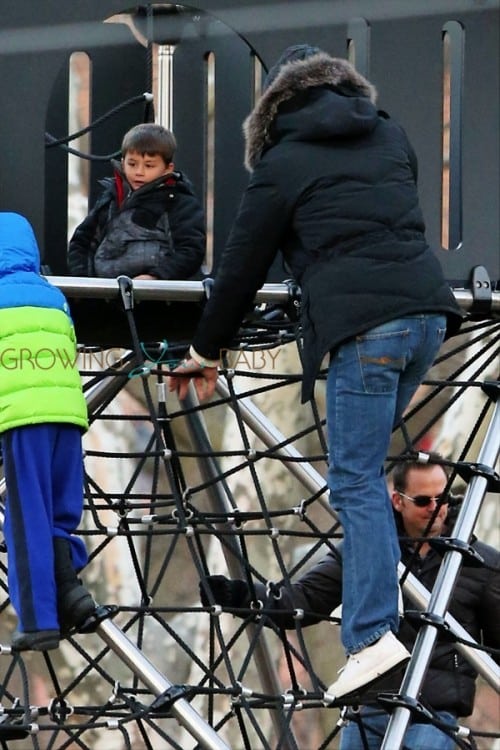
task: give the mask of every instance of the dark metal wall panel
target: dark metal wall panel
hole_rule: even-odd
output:
[[[464,22],[466,35],[464,77],[463,156],[463,254],[471,265],[482,264],[486,266],[492,278],[500,280],[500,204],[499,200],[500,182],[499,172],[500,162],[500,73],[499,50],[500,25],[498,14],[486,13],[483,15],[472,16]],[[452,271],[459,265],[458,260]]]
[[[212,38],[184,40],[175,52],[175,129],[179,142],[177,163],[191,178],[201,196],[205,187],[206,161],[204,150],[204,52],[215,49],[217,64],[215,238],[216,252],[220,254],[247,178],[242,166],[243,146],[240,126],[250,107],[250,48],[269,66],[286,45],[306,41],[321,46],[334,55],[345,56],[348,36],[358,36],[358,67],[365,67],[380,92],[379,103],[406,127],[419,159],[422,202],[430,240],[437,249],[441,238],[442,27],[449,21],[459,22],[464,30],[464,56],[460,151],[462,170],[462,247],[455,251],[438,251],[448,278],[456,284],[467,283],[473,265],[485,265],[494,280],[500,276],[498,255],[499,9],[499,0],[436,0],[431,4],[419,4],[409,0],[375,3],[364,0],[290,0],[286,3],[267,0],[197,0],[196,7],[213,14],[222,32]],[[3,1],[0,34],[0,73],[3,88],[0,136],[7,146],[0,183],[0,209],[21,211],[33,222],[45,256],[57,270],[63,267],[65,251],[65,162],[63,154],[45,154],[43,133],[46,127],[64,131],[67,107],[65,73],[70,52],[87,48],[93,59],[93,116],[147,89],[145,51],[124,27],[101,23],[104,19],[127,8],[117,0],[88,0],[84,3],[64,3],[59,0],[11,2]],[[117,148],[124,130],[143,118],[141,106],[104,125],[93,134],[93,153],[105,153]],[[92,165],[92,199],[96,195],[98,177],[109,171],[105,164]],[[284,277],[280,266],[273,268],[272,279]]]
[[[379,92],[378,105],[403,125],[415,149],[419,164],[419,182],[422,206],[426,220],[429,239],[436,248],[440,245],[440,203],[442,152],[442,53],[441,26],[435,18],[425,19],[402,19],[389,24],[379,21],[373,24],[371,38],[371,78]]]
[[[68,167],[66,153],[57,146],[45,149],[44,180],[45,199],[44,204],[45,227],[44,242],[45,249],[44,256],[44,263],[55,274],[65,274],[67,270],[65,253],[63,251],[67,241],[67,201]],[[46,132],[57,138],[66,136],[68,128],[69,56],[65,56],[64,60],[56,77],[48,103],[44,128]]]
[[[0,79],[2,83],[2,101],[0,123],[0,139],[5,145],[5,152],[0,175],[0,209],[20,212],[28,218],[35,228],[39,239],[43,238],[45,191],[44,187],[45,173],[45,154],[44,131],[47,108],[52,86],[60,66],[57,54],[46,53],[42,61],[36,53],[2,55],[0,46]]]
[[[91,109],[91,120],[94,120],[123,102],[149,90],[147,71],[146,50],[133,39],[129,30],[124,27],[115,26],[113,30],[116,44],[109,48],[98,48],[89,51],[92,68]],[[93,154],[102,155],[119,151],[123,134],[131,127],[144,120],[145,106],[142,101],[119,111],[92,131],[91,140]],[[99,179],[110,174],[110,166],[108,162],[91,162],[90,201],[91,205],[100,193]]]
[[[72,50],[86,52],[90,61],[90,97],[91,121],[96,120],[123,102],[148,90],[146,51],[133,37],[129,29],[121,24],[105,24],[107,45],[94,47],[84,44]],[[44,261],[55,274],[66,274],[67,220],[67,156],[64,150],[56,147],[46,149],[45,178],[45,206]],[[97,126],[92,132],[90,142],[90,153],[100,156],[119,151],[123,132],[144,119],[144,104],[138,103],[121,110]],[[69,53],[64,53],[59,72],[55,80],[48,104],[45,129],[52,135],[58,138],[68,134]],[[90,161],[90,185],[89,206],[93,205],[102,188],[99,183],[100,179],[112,173],[109,161]],[[70,141],[69,146],[75,147]]]
[[[206,58],[209,53],[214,55],[215,76],[213,105],[215,114],[214,189],[216,198],[215,205],[214,246],[218,249],[223,247],[229,228],[237,210],[240,198],[247,181],[247,174],[243,166],[243,139],[241,125],[251,106],[252,74],[252,61],[251,52],[247,44],[235,34],[231,34],[227,32],[215,33],[206,39],[190,40],[185,44],[181,43],[174,56],[174,130],[178,139],[178,149],[176,161],[194,183],[197,194],[205,198],[208,155],[206,151],[207,103]]]

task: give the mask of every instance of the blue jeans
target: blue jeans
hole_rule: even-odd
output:
[[[342,730],[341,735],[340,750],[379,750],[385,733],[389,718],[386,713],[365,707],[361,709],[360,718],[365,734],[363,739],[358,722],[350,721]],[[456,745],[452,738],[433,725],[415,723],[410,724],[404,738],[403,750],[454,750]],[[451,724],[456,724],[456,717],[450,713],[443,711],[436,713],[442,721]]]
[[[400,553],[392,507],[386,483],[384,466],[393,428],[399,421],[411,398],[433,362],[444,338],[446,321],[443,315],[427,314],[396,319],[372,329],[340,346],[332,355],[327,380],[327,416],[329,459],[328,483],[330,491],[330,501],[343,527],[343,599],[341,637],[347,654],[355,653],[378,640],[386,631],[398,632],[398,590],[397,569]]]

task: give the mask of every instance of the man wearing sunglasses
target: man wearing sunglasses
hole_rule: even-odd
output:
[[[430,591],[433,586],[443,557],[425,540],[450,534],[453,525],[450,518],[454,514],[456,499],[446,494],[448,475],[438,454],[430,453],[427,464],[411,461],[398,464],[391,477],[393,505],[399,537],[402,561]],[[275,610],[269,616],[279,627],[293,629],[296,625],[294,610],[304,610],[303,626],[311,625],[328,616],[341,603],[342,591],[341,545],[337,551],[331,551],[291,586],[272,586],[270,595],[264,583],[254,582],[256,598],[262,601],[266,610]],[[493,649],[500,649],[500,553],[492,547],[474,539],[473,547],[484,560],[484,566],[462,566],[449,611],[474,639]],[[446,724],[451,725],[459,718],[471,715],[474,702],[476,673],[450,641],[439,636],[419,699],[433,709]],[[388,721],[388,715],[377,704],[362,706],[342,731],[340,750],[379,750]],[[200,586],[202,603],[206,606],[214,603],[233,608],[242,607],[241,616],[248,616],[253,593],[246,581],[228,579],[222,576],[209,576]],[[453,750],[456,746],[452,738],[432,724],[419,723],[415,721],[409,727],[404,740],[404,750]],[[417,633],[416,627],[409,619],[401,619],[398,638],[411,652]],[[398,691],[402,675],[375,685],[372,695],[385,690]]]

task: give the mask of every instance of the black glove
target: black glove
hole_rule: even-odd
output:
[[[221,575],[212,575],[205,578],[206,587],[201,581],[199,586],[200,592],[200,596],[203,606],[209,606],[213,603],[208,599],[207,587],[211,591],[215,603],[224,606],[232,608],[237,608],[243,606],[248,599],[249,593],[248,585],[245,581],[238,579],[229,579]]]

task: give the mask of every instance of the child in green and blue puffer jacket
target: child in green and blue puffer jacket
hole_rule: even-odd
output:
[[[80,521],[83,508],[83,464],[81,436],[88,426],[87,409],[76,361],[76,338],[67,302],[63,294],[40,275],[40,260],[38,246],[32,229],[26,218],[14,213],[0,212],[0,433],[7,498],[5,509],[4,532],[8,555],[8,584],[11,601],[18,617],[18,629],[11,640],[13,650],[44,650],[57,647],[61,633],[81,624],[95,611],[95,603],[75,574],[88,562],[85,545],[74,533]]]

